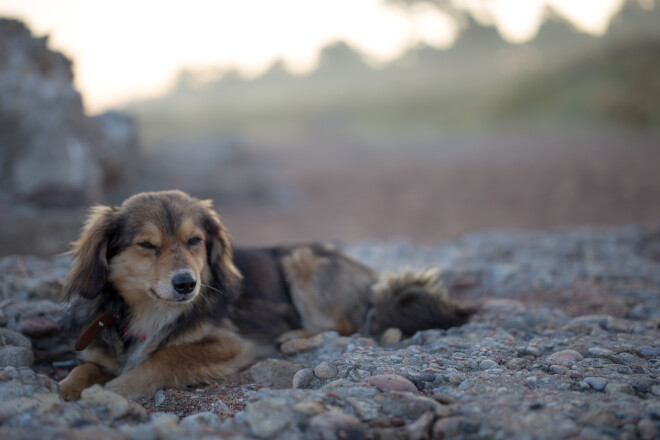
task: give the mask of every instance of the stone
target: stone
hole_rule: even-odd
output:
[[[518,371],[524,369],[531,362],[526,359],[522,358],[513,358],[507,362],[507,368],[510,370]]]
[[[320,379],[324,380],[331,379],[337,376],[338,372],[337,368],[327,362],[322,362],[314,368],[314,375]]]
[[[497,367],[498,365],[495,361],[488,359],[484,359],[486,360],[482,360],[479,364],[479,369],[483,371],[491,369]]]
[[[608,380],[604,378],[600,377],[587,377],[583,380],[588,384],[594,389],[598,391],[603,391],[608,383]]]
[[[282,431],[292,423],[294,419],[294,412],[285,399],[277,398],[265,398],[265,399],[254,401],[248,403],[245,412],[245,420],[253,433],[258,437],[264,438],[273,436]]]
[[[154,402],[156,406],[158,406],[162,405],[165,401],[165,396],[163,390],[159,390],[155,393],[154,398]]]
[[[180,421],[180,427],[184,429],[192,429],[199,425],[212,428],[220,428],[221,421],[219,417],[215,414],[211,412],[203,412],[191,415],[184,418]]]
[[[310,384],[314,378],[314,371],[310,368],[303,368],[295,373],[292,380],[292,389],[298,389],[305,388],[310,385]]]
[[[641,355],[647,358],[656,357],[660,357],[660,347],[644,345],[642,346],[637,347],[638,350]]]
[[[561,364],[566,364],[574,362],[581,361],[584,357],[579,353],[572,350],[563,350],[552,354],[546,359],[550,362]]]
[[[3,345],[23,347],[32,350],[32,344],[29,338],[19,333],[9,329],[5,328],[0,328],[0,347]]]
[[[0,367],[5,367],[10,366],[15,367],[30,366],[34,361],[34,356],[33,351],[24,347],[6,346],[1,348],[0,349]]]
[[[416,420],[423,413],[430,411],[440,417],[447,417],[452,411],[446,406],[442,405],[430,398],[424,396],[416,395],[408,392],[390,391],[386,396],[382,403],[382,408],[384,412],[392,417],[400,417],[409,422]]]
[[[455,438],[460,434],[462,430],[461,425],[463,421],[463,417],[447,417],[439,420],[435,423],[432,429],[433,440],[442,440],[446,439]]]
[[[402,376],[387,374],[385,375],[380,375],[369,377],[363,380],[362,383],[372,386],[385,393],[392,391],[400,391],[405,392],[418,393],[417,387],[410,381]]]
[[[374,420],[380,416],[381,405],[373,399],[367,398],[363,398],[351,397],[346,400],[354,410],[356,414],[361,420],[366,421]]]
[[[605,357],[610,356],[615,353],[610,350],[604,348],[598,347],[593,347],[588,349],[588,354],[592,356]]]
[[[308,429],[309,433],[309,438],[327,440],[364,439],[366,433],[365,427],[361,425],[357,419],[345,413],[337,411],[333,411],[317,415],[311,418]]]
[[[21,321],[20,326],[21,332],[26,335],[34,338],[38,338],[50,335],[60,330],[59,324],[47,316],[38,316],[36,317],[28,318]]]
[[[406,438],[412,440],[418,440],[427,439],[433,423],[436,417],[434,412],[429,411],[424,413],[416,420],[412,423],[406,426],[404,429],[406,433]]]
[[[403,334],[401,330],[397,328],[388,328],[382,335],[380,339],[380,346],[390,346],[398,343],[402,340]]]
[[[82,391],[81,396],[81,401],[90,406],[97,407],[102,407],[106,409],[111,419],[115,420],[126,417],[131,417],[139,420],[146,418],[146,411],[139,405],[134,402],[130,402],[122,396],[109,390],[105,389],[99,385],[95,385]]]
[[[655,424],[652,420],[648,419],[643,419],[638,422],[636,427],[638,432],[640,440],[649,440],[656,439],[658,434]]]
[[[251,376],[255,382],[261,386],[276,389],[285,389],[292,388],[293,379],[296,372],[304,368],[304,365],[281,359],[265,359],[252,366],[249,371]]]
[[[608,394],[627,394],[634,395],[635,391],[631,384],[624,383],[611,383],[611,382],[606,385],[604,390]]]

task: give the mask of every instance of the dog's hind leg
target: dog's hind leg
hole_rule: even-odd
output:
[[[74,368],[65,379],[59,382],[60,390],[64,400],[78,400],[83,390],[96,384],[103,385],[112,380],[115,376],[104,371],[99,365],[92,363],[85,363]]]
[[[301,317],[303,329],[312,332],[319,332],[333,330],[343,335],[350,335],[358,330],[369,306],[370,289],[376,279],[374,272],[340,252],[324,246],[314,245],[295,248],[280,260],[291,295],[292,301]]]

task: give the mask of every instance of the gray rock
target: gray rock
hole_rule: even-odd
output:
[[[306,388],[311,383],[314,378],[314,371],[310,368],[303,368],[295,373],[292,380],[292,388],[295,389]]]
[[[30,366],[34,361],[34,356],[33,351],[24,347],[5,346],[5,347],[0,348],[0,367],[9,367],[7,366],[15,367]]]
[[[397,328],[388,328],[383,334],[380,339],[380,346],[390,346],[396,344],[400,342],[403,336],[403,334],[401,330]]]
[[[634,395],[635,391],[633,387],[629,384],[625,383],[615,383],[609,382],[605,387],[605,392],[608,394],[627,394]]]
[[[156,406],[158,406],[162,405],[165,401],[165,396],[163,390],[159,390],[155,393],[154,398],[154,402]]]
[[[643,345],[636,348],[638,349],[638,350],[641,355],[645,357],[660,357],[660,347],[655,346]]]
[[[331,379],[337,376],[338,372],[337,368],[327,362],[323,362],[319,364],[314,368],[314,375],[320,379],[324,380]]]
[[[270,437],[286,429],[294,421],[294,412],[285,399],[275,398],[264,398],[266,399],[250,402],[247,406],[245,412],[245,419],[252,433],[258,437],[265,438]]]
[[[402,391],[406,392],[417,393],[418,391],[417,387],[411,382],[402,376],[394,375],[377,375],[363,380],[362,383],[372,386],[385,393],[392,391]]]
[[[483,371],[491,369],[497,367],[498,365],[495,361],[488,359],[484,359],[486,360],[482,360],[479,364],[479,369]]]
[[[335,411],[316,415],[310,420],[309,427],[309,438],[328,440],[359,439],[364,439],[366,428],[360,424],[358,420],[351,416],[342,412]]]
[[[578,361],[582,360],[583,356],[579,353],[575,351],[571,350],[563,350],[558,352],[554,353],[548,357],[548,361],[551,362],[561,364],[567,364]]]
[[[602,357],[610,356],[615,353],[610,350],[604,348],[598,347],[593,347],[588,349],[588,351],[589,355],[594,356],[604,356]]]
[[[598,391],[603,391],[608,383],[608,380],[604,378],[600,377],[587,377],[583,380],[588,384],[594,389]]]
[[[296,372],[306,367],[304,365],[289,361],[280,359],[266,359],[259,362],[250,368],[250,374],[254,381],[261,386],[276,389],[286,389],[292,387],[293,378]]]
[[[105,408],[112,420],[128,417],[134,418],[138,420],[146,419],[146,411],[139,405],[126,399],[122,396],[111,391],[105,389],[99,385],[95,385],[82,391],[81,396],[81,401],[89,406]]]
[[[0,328],[0,347],[4,345],[13,346],[17,346],[21,347],[32,350],[32,344],[30,339],[19,333],[6,328]]]
[[[184,418],[180,421],[180,427],[189,430],[194,428],[199,425],[212,428],[220,428],[221,421],[219,417],[215,414],[211,412],[203,412],[194,414]]]

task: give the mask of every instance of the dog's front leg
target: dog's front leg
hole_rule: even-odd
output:
[[[148,359],[134,368],[125,372],[106,384],[106,388],[133,400],[143,397],[152,395],[158,390],[164,388],[182,388],[186,386],[211,382],[227,376],[234,373],[254,359],[253,352],[247,343],[235,337],[222,336],[205,338],[200,342],[166,347],[157,351]]]
[[[65,379],[59,382],[59,386],[64,400],[76,400],[80,399],[81,392],[85,389],[93,385],[98,384],[103,385],[115,377],[115,376],[105,372],[99,365],[92,363],[85,363],[74,368]]]

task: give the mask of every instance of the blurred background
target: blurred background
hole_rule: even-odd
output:
[[[361,241],[370,240],[404,240],[427,245],[485,229],[520,231],[583,225],[602,226],[660,221],[660,8],[654,0],[398,0],[166,1],[0,0],[0,254],[52,254],[66,251],[81,225],[86,207],[96,203],[117,203],[137,192],[179,188],[197,197],[213,199],[235,244],[262,245],[301,240]]]

